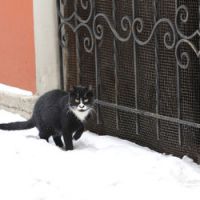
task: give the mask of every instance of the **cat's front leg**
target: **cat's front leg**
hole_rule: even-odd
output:
[[[73,137],[75,140],[78,140],[81,136],[84,131],[84,126],[82,125],[75,133]]]
[[[64,127],[66,128],[63,128],[62,132],[65,145],[65,149],[68,150],[73,150],[73,146],[72,137],[73,130],[72,130],[68,127]]]
[[[63,137],[65,145],[65,149],[68,150],[73,150],[73,143],[72,138],[72,134],[66,133],[67,132],[63,133]]]
[[[62,127],[61,130],[62,135],[64,140],[65,148],[67,150],[73,150],[73,143],[72,139],[73,141],[72,135],[74,131],[75,131],[73,126],[73,122],[69,120],[64,117],[63,118],[63,119],[61,127]]]

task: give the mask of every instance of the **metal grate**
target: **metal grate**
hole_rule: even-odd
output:
[[[65,89],[72,84],[91,84],[95,86],[97,110],[97,125],[93,130],[99,133],[104,133],[127,139],[152,148],[158,151],[169,153],[179,156],[188,155],[198,162],[200,161],[200,93],[199,41],[200,33],[200,2],[193,0],[145,0],[141,1],[127,0],[120,1],[90,0],[76,0],[72,2],[67,0],[57,0],[59,21],[59,33],[62,56],[62,71]]]

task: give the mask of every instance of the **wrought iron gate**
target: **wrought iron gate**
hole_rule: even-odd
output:
[[[97,123],[96,132],[119,136],[149,147],[161,152],[171,153],[178,156],[188,155],[196,161],[200,161],[200,90],[200,67],[199,63],[200,49],[200,1],[194,0],[83,0],[58,0],[59,29],[62,57],[62,74],[64,74],[63,84],[67,86],[71,84],[91,84],[95,86],[97,109]]]

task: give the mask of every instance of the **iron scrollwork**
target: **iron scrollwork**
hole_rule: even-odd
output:
[[[64,10],[68,4],[68,0],[57,0],[58,5],[60,2],[63,7],[64,7],[63,12],[62,14],[61,9],[61,7],[58,11],[58,14],[60,18],[61,22],[60,21],[59,29],[60,43],[62,47],[66,47],[66,41],[67,33],[65,29],[65,26],[66,26],[71,29],[74,33],[77,33],[80,29],[84,29],[86,30],[88,34],[83,36],[84,48],[86,52],[91,53],[93,50],[94,43],[94,39],[92,31],[88,23],[92,16],[93,6],[92,0],[75,0],[74,3],[74,10],[69,17],[65,15],[65,10]],[[88,15],[85,19],[81,17],[78,13],[78,5],[85,11],[87,11]],[[61,30],[63,30],[64,28],[64,31]]]
[[[104,29],[103,25],[97,23],[98,19],[101,18],[105,20],[116,39],[122,42],[125,42],[129,40],[131,36],[131,20],[128,16],[124,16],[121,20],[120,24],[121,28],[124,32],[127,32],[127,36],[123,37],[118,33],[113,24],[114,23],[111,23],[109,19],[106,15],[102,13],[98,13],[94,18],[93,23],[93,32],[96,39],[99,40],[103,39],[104,33]]]
[[[189,53],[185,51],[181,53],[180,49],[181,45],[186,44],[192,49],[198,58],[200,58],[200,51],[196,47],[191,41],[194,37],[199,36],[200,38],[200,30],[195,30],[191,35],[185,35],[180,29],[179,24],[181,23],[185,24],[188,22],[189,14],[188,8],[184,5],[179,6],[176,10],[174,24],[169,18],[161,18],[155,22],[148,38],[144,41],[139,39],[138,35],[142,34],[144,27],[144,23],[142,18],[136,18],[132,20],[129,16],[123,16],[120,22],[120,26],[125,36],[121,36],[117,30],[113,23],[106,14],[100,13],[94,13],[94,2],[91,0],[74,0],[74,10],[69,17],[64,15],[61,11],[61,9],[58,10],[58,15],[61,21],[59,27],[60,42],[62,47],[66,47],[66,31],[62,31],[66,26],[71,29],[75,33],[81,29],[85,29],[88,33],[83,35],[83,45],[86,52],[91,53],[93,52],[95,41],[93,40],[102,40],[104,36],[104,26],[99,22],[103,20],[106,23],[116,39],[122,42],[127,42],[132,36],[135,41],[138,45],[143,46],[149,43],[152,39],[155,34],[156,30],[160,24],[167,24],[170,29],[164,35],[164,44],[167,49],[171,49],[175,48],[175,55],[177,63],[180,68],[184,69],[188,68],[190,61]],[[87,12],[88,14],[85,18],[81,17],[78,12],[78,5],[80,10],[81,9]],[[68,4],[68,0],[57,0],[64,8]]]
[[[180,53],[180,56],[179,53],[180,52],[179,50],[181,46],[181,45],[186,44],[192,49],[198,58],[200,58],[200,52],[191,41],[194,37],[199,36],[200,38],[200,30],[195,30],[192,34],[188,35],[184,35],[186,34],[182,32],[179,27],[179,22],[183,24],[185,24],[188,22],[189,18],[189,13],[188,8],[184,5],[182,5],[178,7],[176,13],[175,24],[177,33],[180,38],[177,42],[176,45],[175,50],[175,54],[178,65],[183,69],[187,69],[189,65],[190,61],[189,53],[185,51]],[[182,62],[185,61],[184,63]]]
[[[144,23],[142,19],[140,18],[135,18],[132,25],[132,32],[135,40],[139,45],[143,46],[149,43],[154,35],[155,32],[157,28],[160,24],[164,23],[168,24],[173,34],[172,33],[172,36],[170,32],[166,32],[164,35],[164,44],[167,49],[172,49],[175,45],[176,39],[175,35],[175,31],[174,27],[172,23],[169,19],[165,18],[160,19],[155,23],[151,32],[150,35],[147,40],[143,41],[141,40],[137,37],[137,33],[142,33],[144,28]],[[170,41],[171,43],[171,44],[169,43]]]

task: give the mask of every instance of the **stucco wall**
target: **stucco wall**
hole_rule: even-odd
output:
[[[5,1],[1,0],[0,3],[0,65],[0,82],[9,85],[36,92],[35,66],[35,60],[34,41],[33,18],[33,7],[32,0],[27,0]]]
[[[31,115],[33,106],[38,96],[49,90],[53,89],[60,88],[60,75],[58,33],[56,2],[55,0],[18,0],[14,1],[1,1],[0,12],[0,82],[9,85],[32,91],[35,95],[28,97],[0,91],[0,109],[2,108],[13,112],[17,112],[28,118]]]

